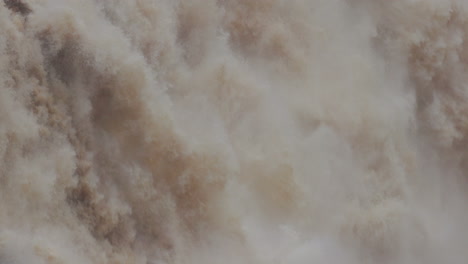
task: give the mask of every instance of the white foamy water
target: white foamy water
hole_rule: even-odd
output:
[[[46,263],[55,264],[109,263],[136,264],[260,264],[465,263],[468,258],[468,207],[468,5],[462,0],[37,0],[5,0],[0,3],[0,264]]]

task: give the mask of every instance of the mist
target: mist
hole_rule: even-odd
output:
[[[225,264],[243,263],[262,264],[462,263],[467,260],[468,184],[468,5],[462,0],[167,0],[5,0],[0,3],[0,264],[46,263]]]

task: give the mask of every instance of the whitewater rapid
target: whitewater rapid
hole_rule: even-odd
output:
[[[138,264],[258,264],[465,263],[468,259],[468,207],[468,4],[461,0],[49,0],[5,0],[0,3],[0,264],[46,263],[51,264],[113,263]]]

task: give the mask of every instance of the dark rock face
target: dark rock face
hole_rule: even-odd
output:
[[[4,0],[4,3],[6,7],[13,11],[21,14],[22,15],[28,15],[32,11],[28,5],[19,0]]]

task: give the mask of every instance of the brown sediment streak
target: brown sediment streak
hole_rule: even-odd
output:
[[[467,199],[468,92],[466,82],[468,6],[461,0],[433,1],[397,1],[209,0],[178,1],[72,0],[3,0],[0,13],[0,263],[267,263],[462,263],[468,256],[464,249],[468,235],[464,227],[468,217],[465,207]]]

